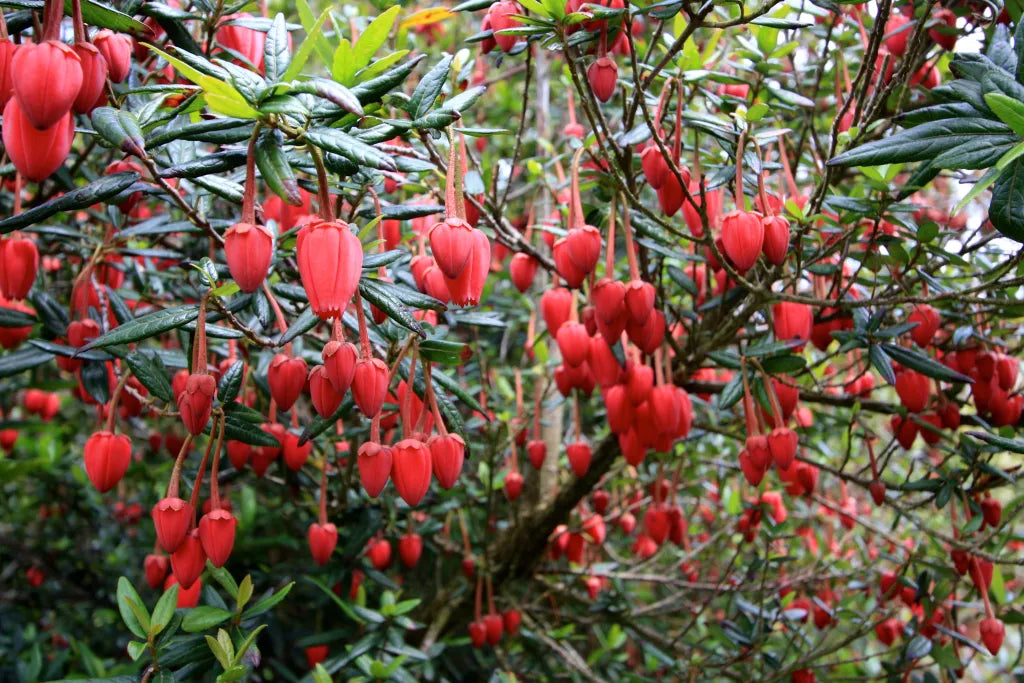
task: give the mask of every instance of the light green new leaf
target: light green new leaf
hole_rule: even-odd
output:
[[[1012,128],[1019,135],[1024,136],[1024,103],[1001,93],[993,93],[984,94],[985,102],[989,107],[999,118],[1002,121]]]

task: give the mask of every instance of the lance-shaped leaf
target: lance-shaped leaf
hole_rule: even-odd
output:
[[[173,392],[163,365],[158,356],[150,355],[139,350],[126,355],[125,360],[140,383],[154,396],[168,403],[173,402],[174,398]]]
[[[130,112],[108,107],[99,107],[92,112],[91,119],[94,127],[98,134],[105,140],[125,154],[141,157],[145,155],[143,134],[135,115]]]
[[[1012,134],[1012,130],[1001,122],[979,117],[970,117],[930,122],[866,144],[843,153],[828,162],[829,166],[874,166],[891,163],[929,160],[946,151],[972,140],[980,143],[987,136]]]
[[[445,54],[438,63],[427,72],[421,79],[406,105],[406,110],[414,119],[422,116],[428,112],[442,91],[447,80],[453,59],[451,55]]]
[[[992,187],[992,194],[989,209],[989,217],[994,227],[1002,234],[1018,242],[1024,242],[1024,157],[1018,157],[1014,162],[1005,168]]]
[[[345,111],[361,117],[364,113],[363,107],[354,93],[343,85],[324,78],[314,78],[307,81],[299,81],[291,84],[292,92],[312,94],[327,100],[337,105]]]
[[[421,325],[413,316],[409,310],[401,301],[390,294],[386,288],[382,287],[380,282],[371,278],[361,278],[359,286],[359,290],[363,297],[383,311],[390,318],[401,325],[414,332],[422,338],[426,339],[426,334]]]
[[[387,171],[396,171],[397,167],[391,157],[374,147],[362,142],[342,131],[330,128],[318,128],[305,132],[304,139],[308,142],[324,150],[338,154],[360,165]]]
[[[283,147],[284,141],[283,135],[280,130],[269,130],[261,136],[256,145],[256,161],[263,179],[270,189],[291,205],[299,206],[302,202],[298,183]]]
[[[88,350],[94,348],[102,348],[114,345],[129,343],[152,337],[167,331],[180,327],[197,319],[199,312],[198,304],[178,306],[161,310],[139,318],[117,327],[89,342],[80,350]]]
[[[6,233],[38,223],[58,213],[83,209],[104,201],[119,194],[138,180],[141,176],[138,172],[130,171],[103,176],[85,186],[77,188],[22,213],[0,220],[0,233]]]
[[[259,426],[239,419],[228,413],[225,417],[224,433],[226,439],[242,442],[251,445],[257,446],[280,447],[279,441],[272,435],[262,430]]]
[[[266,78],[273,81],[280,78],[286,72],[290,59],[290,54],[288,42],[288,32],[284,15],[279,12],[274,18],[270,28],[267,32],[264,47],[264,71]]]
[[[199,157],[195,159],[172,166],[162,171],[160,175],[164,178],[187,178],[191,179],[232,170],[246,164],[247,154],[246,150],[228,150]]]
[[[404,83],[415,67],[426,55],[420,55],[411,59],[406,63],[370,80],[358,84],[352,87],[351,91],[359,100],[363,106],[375,102],[379,102],[383,96],[395,88]]]
[[[220,402],[226,404],[234,401],[239,393],[245,373],[245,366],[243,361],[240,359],[233,363],[222,375],[218,383],[217,398]]]
[[[52,353],[40,349],[33,346],[0,356],[0,379],[12,376],[45,363],[54,357]]]
[[[927,356],[915,351],[889,343],[882,343],[882,347],[887,355],[904,366],[932,378],[950,382],[974,383],[971,378],[953,370]]]
[[[149,30],[144,24],[106,4],[93,0],[81,0],[81,10],[83,23],[98,28],[105,28],[124,33],[144,33]],[[73,16],[73,7],[72,0],[64,0],[64,14],[69,17]],[[44,3],[40,1],[39,6],[41,10]]]

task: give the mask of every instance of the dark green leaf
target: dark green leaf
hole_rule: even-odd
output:
[[[1006,451],[1020,454],[1024,454],[1024,440],[1005,438],[995,434],[990,434],[985,432],[971,431],[968,435],[986,442]]]
[[[136,118],[131,112],[104,106],[93,110],[91,117],[94,128],[101,137],[124,154],[140,157],[145,156],[144,143],[142,131]]]
[[[0,327],[7,328],[14,328],[29,327],[35,324],[36,319],[32,314],[15,309],[3,307],[0,307]]]
[[[990,135],[1007,135],[1013,132],[1003,123],[980,117],[968,117],[930,122],[911,129],[898,132],[893,135],[844,152],[828,162],[829,166],[873,166],[891,163],[928,160],[967,141]]]
[[[279,441],[272,435],[264,431],[255,425],[235,418],[230,412],[225,418],[225,439],[237,441],[257,446],[281,447]]]
[[[179,327],[196,320],[199,310],[197,304],[172,307],[152,313],[115,328],[107,333],[93,340],[83,347],[83,350],[133,342],[148,338]]]
[[[887,354],[901,364],[920,373],[932,378],[952,382],[974,383],[972,379],[918,352],[902,347],[883,342],[882,346]]]
[[[879,372],[884,380],[889,384],[894,386],[896,379],[890,358],[880,346],[872,343],[869,347],[869,358],[873,367]]]
[[[310,331],[320,322],[320,318],[313,312],[311,307],[307,307],[292,323],[291,325],[282,336],[278,342],[278,346],[283,346],[298,337]]]
[[[401,66],[394,68],[375,78],[356,85],[350,91],[355,95],[363,106],[375,102],[379,102],[383,96],[404,82],[421,59],[425,58],[425,55],[418,55]]]
[[[9,353],[0,356],[0,379],[12,376],[45,363],[53,358],[54,354],[35,347],[25,348]]]
[[[234,362],[222,375],[218,383],[217,396],[218,400],[223,404],[234,402],[239,393],[245,373],[245,363],[240,359]]]
[[[284,74],[290,61],[288,33],[284,15],[279,12],[274,18],[270,28],[267,32],[264,47],[264,73],[269,80],[276,81]]]
[[[423,77],[418,84],[405,108],[414,119],[418,119],[428,112],[437,98],[441,93],[447,80],[453,58],[450,54],[445,54],[438,63],[431,68]]]
[[[126,355],[125,360],[140,383],[154,396],[168,403],[173,402],[174,398],[173,391],[162,363],[159,357],[150,355],[141,351],[136,351]]]
[[[395,249],[387,251],[371,254],[364,256],[362,268],[365,270],[369,269],[373,269],[390,264],[397,260],[407,253],[406,251]]]
[[[53,296],[41,289],[34,289],[29,293],[29,298],[35,309],[37,316],[44,328],[56,336],[64,336],[70,321],[65,307],[55,300]]]
[[[106,4],[93,0],[82,0],[81,5],[82,19],[85,24],[99,28],[104,28],[123,33],[146,33],[149,29],[142,23]],[[64,0],[64,14],[69,17],[73,16],[72,7],[72,0]]]
[[[193,179],[212,174],[233,170],[245,164],[248,153],[244,150],[230,150],[205,155],[189,161],[178,164],[161,171],[160,176],[164,178],[186,178]]]
[[[718,403],[719,409],[724,410],[729,408],[739,401],[743,395],[743,390],[742,371],[737,371],[724,388],[722,392],[719,396]]]
[[[288,203],[295,206],[301,205],[302,201],[297,180],[287,158],[284,148],[284,136],[279,130],[269,130],[260,137],[256,145],[256,161],[262,178],[270,189]]]
[[[6,233],[38,223],[58,213],[84,209],[115,196],[132,185],[140,178],[140,174],[135,172],[124,172],[102,176],[89,184],[75,189],[19,214],[0,220],[0,233]]]
[[[996,229],[1005,236],[1019,242],[1024,242],[1024,157],[1020,157],[1007,166],[992,187],[991,202],[989,208],[989,218]]]
[[[413,316],[409,309],[383,285],[389,284],[370,278],[365,277],[360,279],[359,290],[363,297],[383,311],[391,319],[425,339],[426,335],[420,323]]]
[[[175,140],[191,140],[213,142],[233,142],[247,139],[251,134],[253,124],[251,120],[228,118],[216,118],[177,126],[170,124],[161,128],[154,130],[146,140],[148,147],[152,148],[164,145]],[[230,133],[229,141],[218,138],[211,140],[210,135]]]
[[[327,128],[320,128],[307,131],[304,135],[305,140],[324,150],[338,154],[361,166],[368,166],[372,168],[390,171],[397,170],[394,162],[389,155],[337,129]]]

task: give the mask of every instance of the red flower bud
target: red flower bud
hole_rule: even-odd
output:
[[[325,367],[321,365],[313,368],[309,375],[309,385],[312,402],[317,413],[323,418],[329,418],[341,404],[342,396],[334,388],[327,376]]]
[[[735,210],[730,212],[723,217],[721,234],[723,247],[725,254],[732,262],[738,272],[742,274],[747,272],[756,262],[762,250],[764,238],[764,228],[762,217],[759,213],[740,210]]]
[[[5,297],[12,299],[25,299],[36,277],[39,264],[39,253],[34,241],[30,239],[21,237],[11,237],[0,241],[0,289]]]
[[[2,136],[5,149],[15,167],[26,179],[37,182],[46,179],[62,165],[71,149],[74,136],[74,123],[70,111],[57,120],[50,128],[38,129],[33,126],[23,112],[17,98],[13,96],[7,103],[4,109]]]
[[[641,163],[643,171],[648,183],[654,190],[659,190],[667,179],[670,174],[670,168],[664,156],[659,148],[656,144],[651,144],[641,152]]]
[[[560,327],[569,320],[572,304],[572,294],[567,288],[557,287],[546,291],[541,297],[541,311],[550,337],[555,337]]]
[[[248,293],[255,292],[264,281],[273,256],[274,239],[269,229],[261,225],[241,222],[233,225],[224,233],[224,250],[229,272],[242,291]]]
[[[511,608],[502,614],[503,627],[505,632],[514,637],[518,634],[521,622],[521,616],[518,610]]]
[[[487,15],[491,29],[495,32],[493,38],[498,47],[504,52],[509,53],[520,39],[514,35],[503,35],[496,33],[502,30],[516,28],[522,25],[512,17],[522,14],[522,10],[519,4],[513,0],[504,0],[494,3],[488,8]]]
[[[186,535],[192,519],[193,510],[190,504],[178,497],[169,497],[161,500],[152,508],[151,515],[153,519],[158,542],[166,552],[172,553],[180,546]]]
[[[513,470],[506,475],[504,486],[505,493],[508,500],[513,502],[518,499],[521,493],[524,481],[523,475],[517,471]]]
[[[297,235],[296,253],[301,280],[314,313],[323,319],[341,316],[356,290],[361,272],[363,257],[362,244],[346,223],[339,221],[330,222],[317,220],[304,226]]]
[[[26,119],[39,131],[51,128],[69,113],[82,85],[83,76],[80,58],[71,47],[58,41],[50,40],[40,43],[22,44],[13,57],[11,64],[14,94]],[[6,129],[7,119],[5,115],[4,120]]]
[[[465,220],[452,216],[433,225],[428,234],[432,253],[437,266],[447,278],[454,279],[459,277],[467,265],[472,254],[474,244],[472,238],[474,228]]]
[[[321,525],[317,523],[311,524],[308,531],[308,541],[312,557],[318,566],[323,566],[327,564],[337,544],[337,530],[334,524],[329,522]]]
[[[998,527],[1001,521],[1002,511],[1001,503],[993,497],[987,497],[982,500],[980,505],[985,523],[989,526],[994,527]]]
[[[503,634],[503,623],[500,615],[495,613],[489,613],[484,618],[484,623],[486,631],[487,642],[493,646],[499,643]]]
[[[617,64],[608,57],[599,57],[587,70],[588,79],[595,96],[602,102],[608,102],[614,94],[617,80]]]
[[[669,521],[667,509],[661,504],[652,505],[645,513],[644,518],[644,525],[646,533],[656,544],[660,545],[667,539],[669,530]]]
[[[291,470],[297,472],[302,468],[308,458],[312,448],[312,442],[308,441],[300,446],[299,443],[299,436],[289,431],[285,430],[281,438],[282,448],[281,448],[286,466]]]
[[[84,461],[85,469],[91,483],[101,494],[113,489],[123,477],[129,465],[131,458],[131,443],[128,437],[124,435],[116,435],[109,431],[99,431],[90,436],[85,445],[84,454]]]
[[[132,39],[128,35],[114,32],[108,29],[102,29],[93,38],[93,42],[105,59],[110,80],[116,83],[122,83],[127,77],[131,69],[132,46]]]
[[[580,440],[568,445],[566,449],[567,455],[571,468],[577,477],[583,477],[589,469],[591,462],[592,455],[590,445],[584,441]]]
[[[917,345],[924,348],[931,344],[931,342],[940,325],[941,321],[939,313],[931,306],[927,304],[919,304],[914,307],[913,311],[907,318],[907,323],[917,323],[917,326],[910,331],[911,336]]]
[[[465,453],[465,443],[462,437],[457,434],[450,433],[444,436],[436,435],[427,440],[431,456],[432,470],[442,488],[449,490],[454,486],[462,470]]]
[[[392,447],[392,453],[393,459],[391,477],[397,491],[402,499],[410,506],[415,506],[421,501],[429,488],[431,477],[431,450],[421,440],[408,438],[400,441]]]
[[[579,269],[569,255],[568,242],[564,237],[555,241],[552,253],[556,269],[559,275],[565,280],[568,287],[572,289],[578,289],[586,278],[587,273]]]
[[[469,239],[471,246],[470,258],[458,277],[453,279],[445,276],[445,281],[452,303],[461,306],[476,305],[479,301],[486,283],[486,279],[491,263],[491,249],[490,242],[485,233],[478,229],[473,229]]]
[[[168,557],[163,555],[149,554],[145,557],[144,564],[144,571],[148,585],[155,590],[161,587],[165,580],[170,565]]]
[[[588,359],[590,350],[590,339],[583,324],[576,322],[567,322],[560,327],[556,336],[556,340],[560,351],[566,364],[574,368],[582,366]]]
[[[98,106],[106,84],[108,71],[106,60],[96,46],[87,42],[79,42],[74,45],[73,49],[79,58],[82,75],[81,86],[72,106],[74,112],[81,114],[88,114]]]
[[[390,565],[392,552],[390,543],[387,540],[381,539],[370,543],[367,554],[373,567],[378,571],[383,571]]]
[[[196,528],[186,534],[178,548],[172,553],[170,559],[172,570],[182,588],[190,588],[199,578],[205,566],[206,556]]]
[[[10,98],[13,96],[13,77],[11,65],[13,58],[18,46],[7,38],[0,40],[0,108],[5,107]]]
[[[638,279],[629,282],[626,286],[624,301],[634,323],[643,324],[651,314],[654,309],[656,293],[653,284]]]
[[[604,395],[606,410],[606,415],[611,431],[616,434],[623,434],[629,431],[635,422],[635,411],[633,402],[628,398],[628,391],[625,385],[615,385],[608,388]]]
[[[325,375],[340,398],[348,391],[352,383],[358,358],[358,350],[353,343],[331,340],[324,347],[322,351],[322,357]]]
[[[473,647],[479,649],[487,642],[487,628],[485,622],[482,620],[478,620],[470,623],[468,629]]]
[[[780,342],[791,341],[797,341],[801,343],[795,349],[802,349],[804,345],[810,338],[813,325],[813,312],[809,306],[794,302],[779,302],[772,307],[772,313],[773,327],[776,340]]]
[[[240,470],[245,466],[249,459],[253,449],[251,445],[238,441],[227,441],[227,451],[229,459],[235,469]]]
[[[778,469],[783,470],[788,470],[792,464],[795,458],[798,445],[798,436],[795,431],[786,427],[777,427],[771,431],[768,437],[768,447],[773,461]]]
[[[194,372],[188,376],[184,389],[177,399],[177,403],[182,421],[189,433],[195,436],[201,433],[208,423],[212,409],[212,404],[216,394],[216,381],[212,375]]]
[[[386,485],[391,473],[393,462],[392,451],[390,447],[373,442],[364,442],[358,450],[357,463],[361,484],[371,498],[377,498]]]
[[[901,402],[908,412],[915,413],[921,412],[925,407],[930,396],[930,382],[928,377],[913,370],[905,370],[896,375],[895,388]]]
[[[530,462],[534,469],[540,469],[546,457],[546,445],[544,441],[535,439],[528,442],[527,447],[527,451]]]
[[[514,285],[521,293],[525,293],[533,282],[539,263],[532,255],[522,252],[515,254],[512,258],[509,268],[510,277]]]
[[[409,532],[400,537],[398,545],[400,558],[403,565],[408,568],[412,568],[417,564],[422,553],[423,543],[421,536],[414,532]]]
[[[200,519],[198,533],[204,553],[215,567],[221,567],[225,564],[233,549],[237,524],[237,520],[229,511],[222,509],[215,509],[206,514]]]
[[[1001,648],[1005,637],[1005,627],[1002,621],[993,617],[988,617],[983,619],[980,625],[980,633],[982,641],[992,655],[997,654]]]
[[[569,229],[565,238],[567,254],[577,268],[586,275],[590,274],[594,269],[601,256],[602,238],[601,234],[594,226],[583,225]]]
[[[782,265],[788,252],[790,236],[790,223],[785,217],[778,215],[763,217],[764,235],[763,252],[767,260],[774,265]]]
[[[270,393],[280,410],[289,410],[293,406],[305,387],[307,365],[304,359],[292,357],[283,353],[278,353],[272,358],[267,375]]]
[[[374,358],[372,359],[361,359],[356,363],[351,387],[354,402],[366,417],[371,418],[377,415],[380,411],[387,393],[387,389],[389,381],[389,371],[387,365],[380,359]]]

